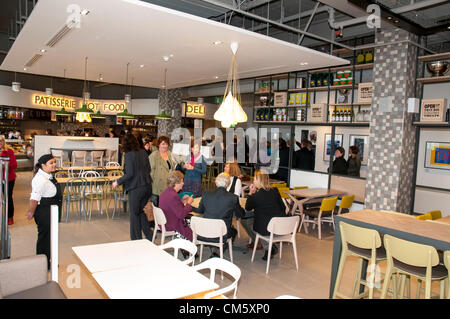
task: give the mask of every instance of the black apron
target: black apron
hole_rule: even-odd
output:
[[[36,247],[36,254],[46,254],[47,259],[48,270],[50,267],[50,231],[51,209],[51,205],[57,205],[59,214],[59,221],[61,217],[62,197],[60,188],[55,178],[49,180],[55,185],[57,192],[53,197],[42,197],[36,209],[34,214],[34,218],[38,228],[38,237]]]

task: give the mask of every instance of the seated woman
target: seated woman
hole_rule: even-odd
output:
[[[241,174],[241,171],[239,165],[235,162],[229,162],[225,165],[224,169],[224,173],[228,175],[230,178],[230,183],[228,187],[227,186],[227,191],[237,195],[239,197],[241,197],[242,193],[242,183],[240,178]]]
[[[184,184],[184,175],[179,171],[169,171],[167,182],[168,186],[161,194],[159,200],[159,206],[164,212],[167,222],[165,226],[167,231],[175,231],[180,235],[179,237],[192,241],[192,231],[185,218],[192,210],[191,205],[193,201],[193,196],[190,196],[183,200],[179,197],[178,193],[182,188]]]
[[[258,233],[263,236],[268,236],[271,234],[267,231],[267,227],[270,221],[273,217],[285,217],[285,205],[283,202],[278,189],[269,187],[269,176],[267,172],[263,171],[256,171],[252,185],[250,185],[250,191],[245,208],[246,211],[254,210],[254,217],[252,218],[241,219],[241,223],[251,237],[253,244],[256,236],[253,231]],[[273,244],[271,258],[278,253],[278,248]],[[266,246],[266,251],[263,260],[267,260],[268,251],[267,250],[268,243],[262,241],[263,245]],[[248,247],[252,248],[253,246]]]

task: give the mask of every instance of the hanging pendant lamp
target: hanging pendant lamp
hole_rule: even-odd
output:
[[[60,110],[55,112],[55,115],[58,116],[66,116],[68,117],[73,115],[73,113],[71,112],[66,111],[63,105]],[[64,68],[64,80],[65,78],[65,74],[66,70]],[[64,94],[63,96],[63,102],[64,100]],[[46,91],[48,89],[47,87]],[[53,89],[52,90],[53,92]]]
[[[100,109],[98,109],[97,112],[92,114],[91,117],[91,118],[96,119],[105,119],[106,117],[106,115],[100,113]],[[102,100],[101,87],[99,88],[100,92],[100,97]]]
[[[236,55],[238,47],[238,43],[234,42],[230,45],[233,54],[226,87],[223,98],[223,101],[219,108],[214,115],[214,119],[221,122],[222,127],[227,128],[234,126],[239,123],[247,121],[247,115],[242,108],[241,104],[240,91],[239,85],[237,77],[237,70]]]
[[[128,108],[126,106],[124,110],[125,111],[120,112],[115,115],[119,118],[130,119],[134,119],[134,115],[128,112]],[[131,103],[131,95],[129,94],[127,94],[128,78],[128,73],[129,63],[127,63],[126,80],[125,91],[125,95],[124,97],[126,105],[128,105],[128,103]]]
[[[165,106],[168,106],[168,93],[166,79],[167,81],[167,69],[165,69],[164,86],[164,91],[165,101],[164,99]],[[163,108],[160,114],[157,115],[156,114],[155,119],[162,120],[169,120],[173,117],[165,113],[165,108]]]
[[[83,90],[83,94],[82,92],[83,98],[83,102],[82,107],[75,110],[76,116],[76,120],[79,122],[92,122],[91,115],[93,111],[87,107],[86,103],[90,96],[90,94],[87,90],[86,88],[87,68],[87,60],[88,58],[86,56],[85,61],[85,76]]]
[[[15,79],[12,83],[12,87],[11,87],[14,92],[19,92],[21,87],[21,83],[19,82],[17,82],[17,74],[15,71]]]

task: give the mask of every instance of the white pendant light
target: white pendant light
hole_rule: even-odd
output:
[[[53,94],[52,81],[52,77],[51,80],[50,87],[47,87],[45,90],[47,96],[52,96]]]
[[[222,127],[228,128],[238,123],[247,122],[247,115],[242,108],[240,101],[240,91],[237,76],[237,70],[236,55],[238,47],[238,42],[233,42],[230,46],[233,54],[230,68],[228,76],[227,85],[225,90],[224,95],[223,101],[219,108],[214,115],[214,119],[221,122]]]
[[[19,82],[17,82],[17,73],[15,73],[15,79],[12,83],[12,90],[15,92],[19,92],[21,87],[21,83]]]

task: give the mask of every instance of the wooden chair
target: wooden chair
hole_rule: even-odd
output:
[[[322,216],[328,216],[332,215],[336,205],[337,197],[331,198],[324,198],[321,205],[319,209],[314,208],[305,210],[302,216],[301,225],[300,223],[299,232],[300,232],[302,226],[305,222],[305,231],[307,234],[307,223],[311,223],[318,226],[318,238],[321,239],[321,227],[322,221],[333,223],[334,221],[327,220],[322,220]]]

